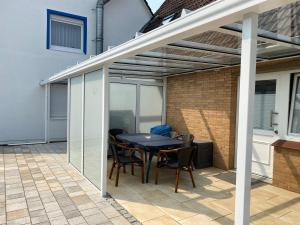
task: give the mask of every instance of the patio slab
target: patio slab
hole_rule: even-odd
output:
[[[89,224],[109,224],[122,225],[130,224],[116,209],[112,207],[108,200],[100,197],[100,192],[71,166],[67,164],[66,143],[54,143],[50,144],[45,144],[18,146],[0,146],[0,224],[16,225],[27,224],[61,225],[66,224],[74,225]]]
[[[150,183],[141,185],[139,168],[136,169],[134,177],[130,172],[120,174],[119,183],[119,187],[114,186],[115,173],[108,183],[108,190],[118,203],[144,224],[156,224],[211,225],[234,225],[235,190],[235,173],[231,171],[225,171],[215,168],[210,168],[193,171],[196,184],[196,188],[193,188],[188,173],[182,173],[180,180],[178,193],[174,193],[175,177],[175,170],[161,169],[158,186],[154,184],[153,173],[154,163],[150,174]],[[300,225],[300,218],[299,214],[300,206],[300,194],[288,191],[257,180],[253,180],[251,196],[251,225]],[[108,165],[108,170],[110,169],[111,161],[110,159]]]

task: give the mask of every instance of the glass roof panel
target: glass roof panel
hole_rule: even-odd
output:
[[[215,53],[213,50],[209,51],[201,51],[196,49],[190,48],[174,48],[167,46],[165,47],[156,49],[151,52],[154,52],[159,53],[166,56],[170,55],[172,56],[173,55],[181,57],[181,56],[185,56],[193,58],[197,58],[200,60],[206,61],[211,63],[213,65],[211,66],[220,65],[234,65],[239,63],[240,61],[240,57],[235,55],[231,56],[227,55],[225,58],[223,54],[221,54]]]
[[[185,40],[189,41],[216,46],[223,47],[231,48],[236,49],[240,49],[241,45],[241,38],[237,36],[226,34],[216,31],[208,31],[201,34],[194,36]]]

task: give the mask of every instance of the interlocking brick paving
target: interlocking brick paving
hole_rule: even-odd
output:
[[[97,189],[71,166],[67,164],[66,143],[52,143],[50,144],[27,145],[21,146],[0,146],[0,224],[14,224],[18,225],[25,224],[62,225],[67,224],[74,225],[89,224],[93,225],[100,224],[130,224],[111,204],[111,200],[100,197],[100,191]]]

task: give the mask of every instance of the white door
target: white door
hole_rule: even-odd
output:
[[[286,73],[274,73],[270,74],[259,74],[257,75],[255,91],[254,118],[253,143],[252,164],[252,173],[268,178],[272,178],[273,174],[273,150],[272,143],[285,135],[287,127],[288,108],[290,75]]]
[[[256,80],[255,106],[254,111],[253,149],[252,162],[252,172],[254,174],[272,179],[273,175],[273,147],[271,146],[273,142],[280,138],[285,138],[287,133],[288,125],[289,102],[290,88],[290,72],[276,72],[278,73],[258,74]],[[236,133],[236,148],[237,144],[238,133]],[[236,153],[235,155],[235,168],[236,166]],[[237,114],[237,122],[238,120],[238,112]],[[239,101],[238,104],[242,104]]]

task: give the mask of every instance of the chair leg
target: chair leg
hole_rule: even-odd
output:
[[[115,162],[113,162],[112,165],[110,172],[109,179],[113,178],[112,177],[113,171],[115,166]]]
[[[144,175],[145,177],[144,172],[144,165],[142,165],[141,168],[141,178],[143,185],[144,183]]]
[[[134,175],[134,164],[131,164],[131,174]]]
[[[195,184],[192,172],[192,167],[189,167],[188,169],[192,182],[194,188],[195,188]]]
[[[158,165],[157,167],[156,165],[155,172],[155,182],[156,186],[158,183],[159,169]]]
[[[179,169],[176,169],[176,182],[175,189],[175,193],[177,193],[179,181],[179,179],[181,168],[177,168]]]
[[[122,166],[118,165],[117,170],[117,174],[115,184],[116,188],[118,186],[118,182],[119,178],[120,168]]]
[[[191,168],[193,172],[195,168],[193,160],[191,163]]]
[[[124,164],[123,168],[123,172],[125,175],[126,171],[126,166]]]

